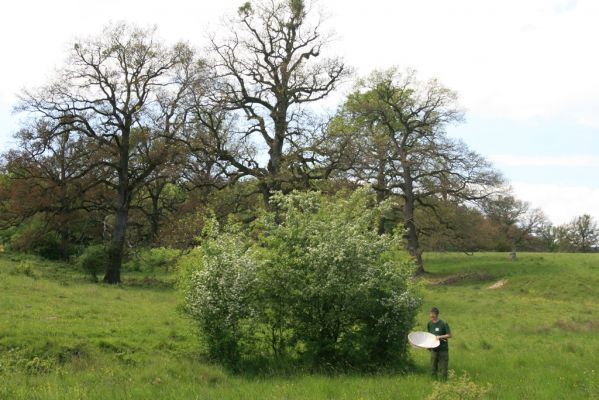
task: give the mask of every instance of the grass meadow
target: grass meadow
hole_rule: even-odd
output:
[[[125,284],[115,287],[92,283],[72,266],[9,253],[0,253],[0,399],[365,399],[426,399],[436,387],[428,374],[428,354],[427,350],[411,349],[412,365],[406,373],[350,374],[317,374],[298,371],[292,372],[273,367],[271,371],[233,373],[205,360],[201,341],[192,323],[179,312],[181,300],[173,286],[174,276],[162,273],[125,272]],[[416,328],[421,330],[426,324],[429,308],[434,305],[440,308],[442,317],[450,324],[454,337],[450,342],[450,367],[457,375],[438,389],[456,393],[458,379],[466,372],[476,386],[491,385],[484,398],[509,399],[599,399],[599,254],[520,253],[515,263],[505,253],[433,253],[424,257],[429,272],[422,280],[424,302]]]

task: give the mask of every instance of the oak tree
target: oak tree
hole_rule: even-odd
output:
[[[313,17],[310,8],[301,0],[247,2],[239,8],[237,17],[230,20],[228,35],[211,38],[211,49],[214,55],[212,67],[214,73],[213,88],[199,97],[194,117],[203,142],[200,147],[217,156],[226,175],[234,181],[247,176],[257,179],[266,205],[272,192],[292,187],[296,182],[323,178],[330,169],[323,165],[326,161],[317,149],[324,139],[323,132],[309,106],[327,97],[349,73],[348,67],[338,58],[324,58],[322,54],[330,38],[322,33],[321,22]]]
[[[188,110],[186,100],[189,90],[197,84],[202,69],[189,45],[180,43],[169,47],[156,38],[155,29],[143,29],[123,24],[108,26],[100,36],[75,42],[66,63],[58,72],[58,76],[49,84],[35,91],[24,91],[18,110],[29,112],[35,118],[46,123],[57,133],[68,127],[69,131],[78,136],[77,140],[93,142],[98,149],[98,156],[90,160],[92,166],[106,170],[109,176],[102,180],[114,193],[113,201],[114,223],[111,236],[110,261],[104,279],[108,283],[119,283],[130,206],[136,190],[151,178],[154,170],[171,157],[171,151],[186,120]]]
[[[483,157],[471,150],[463,142],[447,137],[446,126],[462,121],[463,113],[457,105],[457,94],[434,79],[424,82],[417,79],[415,72],[411,71],[402,72],[395,68],[384,71],[376,71],[367,78],[358,82],[357,89],[349,95],[338,116],[341,126],[348,124],[351,128],[348,132],[358,144],[354,146],[361,152],[353,170],[357,179],[371,184],[381,200],[393,195],[400,198],[406,235],[407,249],[419,266],[419,273],[424,272],[415,211],[417,207],[435,207],[435,199],[468,201],[484,198],[501,182],[501,177]]]

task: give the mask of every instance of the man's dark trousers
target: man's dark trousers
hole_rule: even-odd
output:
[[[431,350],[431,373],[434,378],[440,378],[447,381],[448,371],[448,362],[449,358],[448,354],[448,350]]]

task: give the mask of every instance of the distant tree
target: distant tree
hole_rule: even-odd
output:
[[[454,202],[440,200],[436,203],[434,208],[426,207],[421,207],[416,210],[417,227],[421,241],[422,249],[429,251],[460,251],[469,252],[494,250],[497,242],[498,232],[495,225],[486,218],[478,208]]]
[[[419,274],[424,272],[415,211],[417,207],[435,208],[438,199],[464,201],[481,199],[492,193],[501,182],[501,177],[483,157],[468,149],[466,145],[447,136],[445,130],[448,125],[461,121],[463,112],[458,108],[456,93],[440,84],[437,80],[419,81],[413,71],[401,72],[396,69],[373,72],[367,79],[359,81],[357,90],[349,96],[333,123],[334,129],[344,130],[353,138],[354,148],[360,152],[352,171],[360,182],[369,182],[375,190],[379,201],[395,194],[402,199],[403,222],[406,229],[407,250],[417,260]]]
[[[505,251],[526,249],[529,245],[531,240],[541,234],[547,235],[552,232],[546,228],[551,225],[547,218],[541,209],[531,207],[530,203],[520,200],[513,196],[508,187],[508,190],[485,199],[481,203],[482,212],[499,228],[501,234],[499,238],[497,250]]]
[[[39,212],[48,212],[58,214],[67,214],[71,211],[81,207],[85,191],[95,184],[88,181],[86,175],[94,165],[92,159],[96,158],[97,149],[82,141],[77,141],[74,133],[68,129],[59,130],[43,121],[35,121],[32,126],[21,129],[16,135],[19,144],[18,148],[7,151],[3,156],[4,169],[8,172],[7,176],[12,182],[13,189],[23,191],[20,198],[15,198],[11,208],[5,217],[12,216],[16,224],[28,217]]]
[[[487,198],[481,203],[483,211],[487,216],[501,225],[508,227],[515,226],[526,213],[529,208],[529,204],[518,199],[509,193],[503,192],[504,193],[499,193],[495,196],[491,196]]]
[[[562,224],[554,228],[554,232],[557,250],[561,252],[573,252],[577,251],[572,239],[571,230],[571,224]]]
[[[540,224],[536,230],[536,237],[540,240],[543,250],[552,252],[559,250],[559,242],[558,227],[554,226],[551,222],[547,221]]]
[[[523,215],[518,223],[519,233],[515,239],[516,247],[531,250],[535,250],[554,251],[555,244],[550,244],[548,237],[543,236],[551,232],[553,226],[541,208],[532,208],[528,207],[527,212]],[[542,248],[538,248],[539,244]]]
[[[577,251],[586,252],[591,251],[593,247],[599,245],[599,226],[592,216],[588,214],[584,214],[573,219],[568,228],[570,241]]]
[[[229,35],[223,38],[211,38],[211,45],[215,58],[212,68],[215,80],[211,92],[200,94],[194,115],[203,148],[217,156],[226,175],[234,181],[247,176],[256,178],[266,206],[272,191],[293,187],[295,182],[323,178],[330,172],[318,151],[319,144],[324,140],[318,123],[307,106],[327,97],[348,74],[348,67],[338,58],[322,58],[322,53],[328,42],[328,37],[322,35],[320,22],[312,22],[311,11],[302,0],[247,2],[238,9],[238,17],[231,20]],[[267,152],[263,160],[262,148]]]
[[[91,165],[107,170],[111,175],[102,182],[113,190],[115,219],[109,248],[110,260],[104,279],[108,283],[120,283],[120,271],[131,203],[135,193],[151,176],[156,168],[170,158],[177,135],[185,121],[188,109],[184,106],[188,90],[197,85],[201,69],[192,50],[182,43],[169,48],[156,39],[154,29],[145,29],[119,24],[106,28],[102,36],[75,42],[66,65],[60,71],[56,80],[37,91],[24,91],[19,110],[29,112],[52,128],[58,134],[67,129],[77,135],[79,140],[93,143],[100,153],[90,160]]]

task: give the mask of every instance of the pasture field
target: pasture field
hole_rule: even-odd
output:
[[[273,367],[272,371],[233,373],[207,362],[193,324],[179,312],[181,297],[172,286],[174,276],[163,273],[125,272],[125,284],[115,287],[92,283],[72,266],[16,254],[0,253],[0,399],[351,399],[425,399],[436,389],[450,394],[459,389],[458,379],[466,372],[475,386],[491,385],[484,398],[511,399],[599,399],[599,254],[520,253],[516,262],[510,262],[506,253],[436,253],[424,255],[428,274],[422,279],[424,302],[416,328],[425,326],[429,308],[434,305],[440,308],[442,317],[450,324],[455,337],[450,342],[450,367],[457,375],[446,384],[436,387],[428,375],[428,351],[411,349],[412,365],[406,373],[350,374],[321,374],[293,371]]]

